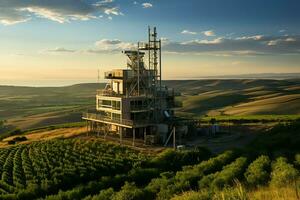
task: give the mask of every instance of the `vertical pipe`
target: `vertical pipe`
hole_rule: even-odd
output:
[[[122,144],[123,130],[122,126],[121,128],[120,126],[120,144]]]
[[[148,66],[149,70],[151,70],[150,59],[150,51],[151,41],[150,43],[151,39],[150,26],[148,26]]]
[[[87,132],[86,131],[87,135],[88,137],[88,130],[89,132],[88,124],[88,120],[86,120],[86,124]]]
[[[149,95],[152,96],[153,94],[153,88],[151,87],[153,87],[152,83],[153,85],[153,76],[151,70],[151,50],[150,52],[151,44],[151,33],[150,26],[148,26],[148,63],[149,75],[150,81],[149,79],[150,85],[148,91]],[[148,109],[152,108],[151,107],[152,102],[153,104],[152,100],[153,102],[153,97],[149,97],[152,99],[148,102]],[[151,116],[150,112],[148,112],[148,116],[149,120],[153,120],[153,116]]]
[[[133,128],[133,141],[132,145],[135,146],[135,128]]]
[[[160,70],[159,74],[160,82],[160,92],[162,89],[162,84],[161,86],[162,76],[162,68],[161,70],[162,65],[161,58],[162,58],[161,53],[161,38],[159,41],[159,69],[160,67],[159,71]]]
[[[141,43],[138,42],[137,57],[138,57],[137,60],[138,64],[137,62],[138,71],[137,69],[138,73],[138,84],[137,82],[138,86],[138,97],[140,94],[140,56],[139,51],[140,45],[139,44]]]

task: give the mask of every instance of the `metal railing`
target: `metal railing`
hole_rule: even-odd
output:
[[[93,120],[97,120],[106,122],[111,123],[120,124],[128,126],[134,126],[145,125],[149,124],[149,121],[141,120],[136,121],[125,119],[120,118],[120,119],[115,118],[110,118],[101,114],[97,113],[85,112],[87,113],[83,113],[83,117],[84,119]]]
[[[102,96],[109,96],[116,97],[120,97],[124,96],[124,94],[116,93],[115,91],[109,90],[97,90],[97,95]]]

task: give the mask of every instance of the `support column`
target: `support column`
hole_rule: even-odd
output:
[[[144,143],[146,146],[146,142],[147,132],[147,127],[144,127]]]
[[[119,135],[120,133],[120,144],[122,144],[122,140],[123,134],[122,136],[123,132],[123,127],[120,127],[119,131],[120,129]]]
[[[135,146],[135,128],[133,128],[133,141],[132,145]]]
[[[91,123],[90,132],[93,133],[94,129],[94,122],[92,120]]]
[[[176,151],[176,128],[174,125],[173,134],[173,147]]]
[[[97,123],[97,137],[101,136],[100,135],[100,129],[101,127],[99,123]]]
[[[90,125],[91,127],[90,123],[92,122],[88,121],[87,122],[87,135],[88,137],[91,129],[91,128]]]
[[[108,127],[107,129],[108,125],[105,125],[104,138],[104,140],[106,140],[106,136],[108,133]]]
[[[88,130],[89,132],[88,124],[88,120],[86,120],[86,133],[88,137]]]

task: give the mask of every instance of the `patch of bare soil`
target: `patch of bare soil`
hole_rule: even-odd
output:
[[[224,151],[228,149],[237,148],[243,148],[255,139],[258,132],[270,128],[267,126],[261,125],[257,126],[254,125],[250,126],[235,126],[225,129],[224,127],[223,130],[230,131],[226,133],[226,132],[212,136],[203,135],[194,137],[189,139],[186,143],[187,144],[191,146],[201,146],[206,147],[214,153],[219,153]]]

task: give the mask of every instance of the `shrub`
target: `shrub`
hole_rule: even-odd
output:
[[[270,183],[272,187],[273,186],[281,187],[291,183],[295,181],[298,175],[298,171],[294,168],[292,164],[287,163],[287,159],[283,157],[280,157],[276,159],[276,161],[272,164],[271,181]]]
[[[148,166],[161,169],[162,171],[166,171],[170,170],[175,171],[179,170],[185,165],[189,165],[198,163],[203,160],[207,159],[211,156],[211,152],[205,148],[198,147],[193,150],[180,151],[176,151],[172,149],[168,149],[164,151],[159,154],[148,163]]]
[[[159,191],[168,187],[168,185],[172,184],[173,179],[172,178],[174,175],[174,173],[170,172],[163,172],[165,173],[161,173],[160,178],[156,178],[151,180],[151,181],[147,186],[145,189],[150,192],[150,193],[155,194],[159,193]]]
[[[112,198],[115,193],[113,189],[114,188],[107,188],[109,189],[101,190],[99,194],[94,196],[91,198],[89,199],[94,200],[107,200]]]
[[[152,179],[159,176],[159,170],[155,168],[145,168],[147,169],[139,168],[133,168],[128,174],[128,178],[130,182],[135,182],[135,184],[140,185],[144,185],[148,184],[151,180]]]
[[[126,182],[124,186],[122,187],[120,191],[115,194],[112,198],[112,200],[139,200],[143,199],[144,195],[143,191],[140,189],[136,187],[134,183],[130,183]]]
[[[227,151],[223,153],[206,161],[202,161],[201,163],[197,165],[184,167],[182,171],[177,172],[176,176],[175,177],[175,181],[177,186],[181,185],[181,188],[177,188],[183,190],[181,189],[190,188],[188,187],[196,188],[197,184],[197,181],[202,177],[207,174],[212,173],[221,169],[225,164],[229,162],[233,159],[234,155],[233,151]]]
[[[269,173],[270,161],[269,157],[263,155],[259,157],[249,165],[247,170],[244,175],[246,175],[245,176],[247,183],[253,186],[255,186],[262,185],[267,183],[269,177]]]
[[[231,151],[227,151],[219,155],[206,161],[203,161],[196,165],[192,166],[185,166],[182,171],[178,171],[174,178],[174,174],[170,172],[164,173],[161,174],[161,178],[152,179],[150,183],[146,188],[149,192],[153,194],[153,196],[157,195],[157,199],[167,199],[171,198],[175,194],[185,191],[192,188],[196,188],[198,180],[205,175],[216,171],[222,169],[223,165],[231,161],[235,154]]]
[[[214,190],[223,188],[224,186],[231,185],[235,179],[239,179],[240,178],[245,167],[247,163],[247,159],[244,157],[240,157],[230,164],[223,167],[222,171],[214,173],[204,177],[204,178],[199,181],[199,186],[200,188],[205,187],[210,187]]]

